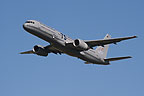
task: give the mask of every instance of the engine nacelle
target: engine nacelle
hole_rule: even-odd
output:
[[[76,48],[77,46],[77,49],[81,50],[85,50],[89,49],[89,47],[83,40],[77,39],[75,40],[74,40],[73,44]]]
[[[39,45],[35,45],[33,49],[33,52],[38,55],[41,56],[48,56],[48,53],[43,46]]]

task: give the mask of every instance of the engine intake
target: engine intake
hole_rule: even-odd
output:
[[[74,40],[74,41],[73,45],[79,50],[85,50],[89,49],[89,47],[83,40],[78,39]]]
[[[35,45],[33,49],[33,52],[38,55],[41,56],[48,56],[48,53],[43,46],[39,45]]]

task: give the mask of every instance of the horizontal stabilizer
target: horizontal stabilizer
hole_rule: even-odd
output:
[[[115,61],[124,59],[133,58],[131,56],[127,56],[125,57],[121,57],[111,58],[103,59],[106,61]]]

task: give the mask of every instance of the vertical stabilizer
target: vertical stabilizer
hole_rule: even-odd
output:
[[[98,46],[96,49],[96,51],[99,55],[100,57],[105,58],[106,58],[109,46],[108,44],[103,46]],[[110,39],[112,37],[108,34],[103,38],[106,39]]]

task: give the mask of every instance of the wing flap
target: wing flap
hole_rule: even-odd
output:
[[[115,61],[124,59],[133,58],[130,56],[126,56],[124,57],[119,57],[111,58],[103,59],[106,61]]]
[[[64,53],[54,47],[52,46],[54,45],[49,45],[43,48],[45,48],[45,49],[50,51],[51,52],[56,53],[54,54],[60,53],[58,54]]]

